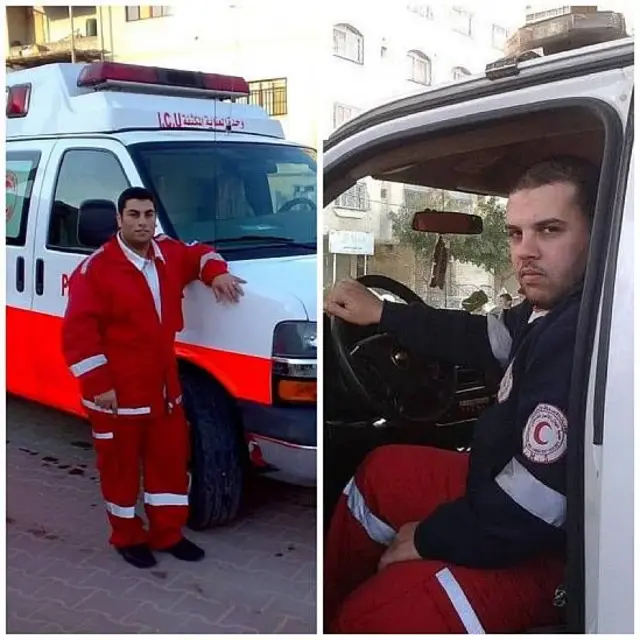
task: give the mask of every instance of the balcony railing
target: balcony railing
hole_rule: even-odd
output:
[[[288,107],[287,102],[287,87],[286,80],[277,80],[273,81],[263,81],[249,82],[250,94],[248,98],[244,98],[238,99],[237,103],[258,105],[265,109],[270,116],[286,116]]]

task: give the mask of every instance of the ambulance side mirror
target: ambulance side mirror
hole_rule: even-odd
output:
[[[115,205],[112,201],[95,199],[96,200],[87,200],[81,203],[78,215],[78,239],[80,244],[89,248],[98,248],[108,241],[117,231],[117,210]]]

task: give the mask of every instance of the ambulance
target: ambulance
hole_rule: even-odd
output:
[[[323,198],[325,207],[360,180],[374,179],[381,188],[429,188],[482,196],[506,197],[516,178],[534,163],[557,155],[578,155],[600,167],[596,209],[580,313],[571,385],[567,457],[566,574],[552,601],[562,612],[562,626],[522,630],[538,634],[634,633],[634,402],[634,241],[635,237],[634,184],[634,40],[628,37],[622,14],[581,6],[562,9],[560,15],[524,26],[511,39],[506,57],[489,64],[481,75],[381,105],[342,125],[325,143],[323,158]],[[375,353],[370,332],[324,317],[324,513],[331,514],[340,493],[367,452],[382,444],[404,443],[425,444],[451,450],[469,450],[477,417],[495,398],[495,390],[482,372],[454,368],[448,363],[423,363],[420,397],[413,395],[414,404],[405,404],[413,388],[406,380],[412,354],[389,341]],[[460,212],[415,211],[411,229],[438,235],[482,232],[471,216],[463,225]],[[419,293],[381,273],[362,276],[363,285],[392,293],[406,302],[426,303]],[[434,269],[444,277],[448,262],[434,254]],[[379,392],[387,375],[388,394]],[[410,420],[401,410],[411,406]]]
[[[7,131],[6,186],[7,392],[71,414],[85,416],[76,381],[68,370],[61,353],[61,324],[67,302],[69,277],[78,264],[113,234],[117,196],[128,186],[143,186],[154,192],[158,205],[157,231],[183,241],[213,244],[228,262],[231,272],[247,281],[244,297],[238,305],[217,304],[209,289],[197,281],[184,290],[185,329],[177,336],[176,350],[184,391],[185,408],[192,434],[190,526],[199,530],[233,519],[240,505],[248,467],[288,483],[314,486],[316,479],[317,278],[316,273],[317,185],[316,150],[286,141],[280,122],[269,117],[261,107],[250,104],[248,83],[240,77],[109,62],[54,64],[7,74],[6,116]]]

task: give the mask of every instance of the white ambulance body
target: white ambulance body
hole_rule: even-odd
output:
[[[7,75],[7,388],[10,393],[83,416],[77,385],[61,357],[60,328],[67,301],[68,278],[78,264],[96,248],[80,244],[78,230],[84,204],[93,199],[114,202],[128,186],[147,186],[158,201],[158,231],[187,242],[198,241],[213,244],[229,263],[231,272],[248,281],[240,305],[219,305],[204,284],[194,283],[184,291],[185,329],[176,339],[193,438],[192,526],[204,527],[234,516],[242,487],[242,463],[246,453],[263,472],[296,484],[316,483],[316,203],[317,197],[315,151],[285,141],[281,125],[259,107],[236,102],[249,93],[242,78],[108,63],[55,64]]]

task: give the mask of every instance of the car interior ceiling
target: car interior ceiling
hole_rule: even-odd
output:
[[[602,157],[605,133],[601,118],[592,110],[585,107],[567,107],[524,114],[423,136],[375,155],[359,165],[354,173],[380,180],[488,195],[505,196],[516,179],[528,166],[554,155],[579,155],[599,166]]]
[[[603,122],[595,112],[585,107],[569,107],[525,114],[469,127],[430,135],[381,152],[356,167],[350,175],[368,176],[381,180],[477,194],[505,196],[519,175],[531,164],[555,155],[579,155],[600,166],[606,137]],[[328,318],[324,317],[325,370],[332,373],[325,377],[325,509],[326,525],[341,490],[366,454],[375,447],[389,443],[425,444],[450,449],[469,447],[475,420],[494,398],[496,384],[487,382],[480,373],[460,370],[457,396],[450,411],[435,423],[406,425],[376,423],[376,419],[358,407],[341,377],[331,340]]]

